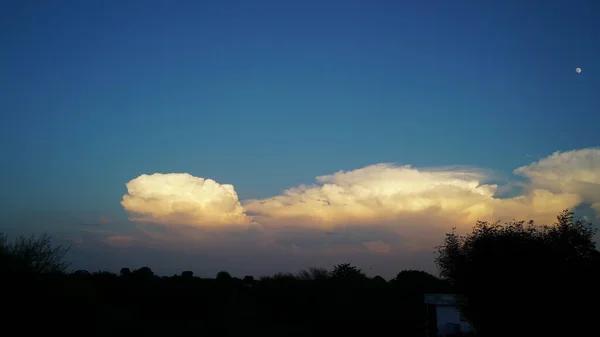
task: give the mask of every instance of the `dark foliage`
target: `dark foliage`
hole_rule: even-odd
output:
[[[438,250],[437,262],[442,277],[449,281],[457,292],[463,294],[465,300],[464,313],[474,325],[479,336],[511,336],[517,334],[526,336],[549,335],[578,335],[594,330],[594,318],[599,313],[595,308],[598,298],[600,256],[593,239],[595,231],[591,225],[581,220],[575,220],[572,212],[565,210],[557,218],[557,222],[552,226],[537,226],[532,222],[515,221],[502,225],[498,223],[478,222],[471,233],[462,237],[453,232],[447,235],[445,242]]]
[[[240,279],[223,270],[213,278],[201,278],[188,271],[169,277],[158,276],[148,267],[134,269],[122,268],[118,274],[103,271],[93,272],[82,270],[66,273],[65,248],[52,246],[49,236],[22,238],[9,242],[0,232],[0,264],[5,330],[25,335],[47,334],[101,336],[245,336],[255,334],[263,336],[339,336],[378,335],[425,336],[426,331],[435,332],[435,325],[427,321],[423,293],[462,293],[465,299],[464,314],[475,324],[479,337],[500,336],[577,335],[592,327],[597,313],[595,306],[598,295],[600,256],[592,239],[595,233],[590,224],[574,219],[570,211],[559,214],[556,225],[547,227],[521,222],[505,224],[478,222],[471,233],[463,237],[451,232],[438,250],[437,262],[444,280],[418,270],[403,270],[389,282],[378,276],[371,278],[350,263],[337,264],[330,270],[312,267],[296,274],[282,273],[257,279],[249,274]]]
[[[8,322],[22,321],[26,315],[28,322],[50,322],[30,325],[20,329],[22,333],[42,332],[46,334],[102,336],[184,336],[195,335],[218,336],[243,336],[258,333],[262,336],[343,336],[367,333],[382,334],[402,328],[404,336],[423,336],[425,324],[423,293],[447,288],[444,282],[427,273],[407,271],[399,274],[404,276],[389,283],[381,277],[369,278],[359,269],[348,263],[336,265],[331,271],[319,268],[309,268],[296,274],[280,273],[256,280],[251,274],[239,279],[222,270],[214,279],[198,278],[190,270],[171,277],[159,277],[148,266],[137,269],[122,268],[118,274],[103,271],[93,272],[78,270],[70,274],[45,272],[32,268],[26,274],[30,276],[30,282],[12,284],[12,291],[24,296],[14,297],[4,304],[12,308]],[[31,247],[44,247],[45,254],[34,255],[46,259],[49,252],[57,252],[51,261],[62,262],[62,250],[48,249],[47,245],[30,244]],[[14,256],[25,250],[10,250]]]
[[[0,233],[0,268],[0,272],[13,274],[27,272],[39,274],[58,273],[64,273],[67,269],[69,265],[64,259],[69,249],[61,246],[53,247],[49,236],[45,234],[39,237],[33,235],[29,237],[20,236],[10,243],[4,233]]]

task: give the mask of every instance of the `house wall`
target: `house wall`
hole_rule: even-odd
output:
[[[461,332],[467,332],[471,330],[471,325],[467,322],[461,322],[461,317],[460,312],[457,306],[436,306],[437,323],[438,331],[442,332],[445,331],[445,324],[448,323],[459,324],[461,328]]]

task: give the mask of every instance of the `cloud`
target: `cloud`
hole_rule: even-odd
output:
[[[391,249],[391,245],[386,243],[382,241],[371,241],[367,242],[363,242],[363,244],[367,249],[376,253],[389,253]]]
[[[127,212],[131,215],[130,220],[134,221],[178,225],[186,225],[204,227],[250,224],[250,219],[245,215],[232,184],[220,184],[211,179],[206,179],[192,176],[186,173],[172,173],[166,174],[156,173],[151,175],[142,175],[126,183],[128,194],[124,195],[121,204]]]
[[[538,163],[517,169],[514,173],[526,176],[531,180],[523,194],[508,198],[496,197],[497,193],[505,187],[489,183],[496,177],[489,171],[471,167],[417,168],[408,165],[378,164],[350,171],[341,171],[316,178],[317,183],[312,185],[302,185],[286,190],[280,195],[268,198],[247,200],[241,203],[232,185],[218,183],[212,180],[179,173],[142,175],[127,183],[128,194],[123,196],[122,205],[133,221],[166,225],[185,225],[206,229],[229,228],[233,225],[255,225],[262,229],[275,229],[280,231],[287,227],[321,230],[328,232],[353,226],[390,226],[395,230],[411,227],[434,227],[438,224],[471,226],[476,220],[510,220],[514,218],[534,219],[543,222],[551,222],[560,210],[574,207],[586,199],[595,200],[597,190],[588,186],[571,184],[568,188],[555,188],[556,182],[549,178],[540,179],[544,172],[536,167],[544,167],[545,158]],[[580,180],[590,184],[586,171],[574,164],[580,171]]]
[[[99,218],[99,222],[102,224],[108,224],[112,222],[109,218],[103,216]]]
[[[528,194],[510,198],[495,198],[498,186],[494,184],[485,184],[494,177],[482,170],[472,168],[458,167],[427,169],[419,169],[408,166],[398,166],[391,164],[378,164],[351,171],[340,171],[330,175],[317,177],[318,184],[288,189],[281,195],[261,200],[249,200],[244,203],[244,208],[253,214],[258,222],[266,224],[291,224],[324,228],[389,224],[410,221],[415,226],[420,222],[433,220],[431,216],[470,225],[477,220],[511,219],[516,216],[523,216],[547,219],[555,216],[557,212],[566,207],[572,207],[580,202],[579,196],[572,193],[554,193],[545,190],[533,189]],[[421,216],[421,221],[415,218],[415,214]]]
[[[490,185],[480,186],[479,182],[483,177],[482,173],[474,171],[420,171],[409,166],[395,166],[391,164],[378,164],[351,171],[340,171],[331,175],[317,177],[317,184],[309,186],[303,185],[287,190],[281,195],[261,200],[247,200],[243,206],[263,222],[289,222],[320,226],[333,226],[337,224],[365,224],[390,220],[399,214],[436,208],[445,209],[455,207],[454,203],[464,201],[464,197],[444,202],[435,194],[441,191],[447,196],[454,197],[467,191],[474,195],[493,195],[496,186]]]
[[[119,247],[127,246],[131,246],[132,242],[136,240],[136,238],[132,236],[116,235],[110,235],[112,236],[108,236],[105,240],[105,242],[112,246]]]
[[[183,173],[141,175],[127,183],[127,191],[121,203],[136,226],[134,233],[123,234],[115,233],[103,239],[105,243],[121,247],[148,248],[174,252],[204,252],[230,259],[244,258],[255,261],[261,257],[277,255],[283,263],[314,265],[314,261],[325,261],[323,256],[347,256],[376,266],[376,259],[407,256],[421,256],[431,263],[433,249],[454,226],[461,231],[469,230],[476,220],[507,221],[514,219],[532,220],[544,224],[552,223],[560,210],[589,202],[600,213],[600,171],[596,169],[600,156],[598,149],[585,149],[555,154],[514,170],[513,174],[526,178],[526,182],[502,181],[494,171],[465,166],[426,168],[383,163],[317,177],[315,183],[290,188],[272,197],[240,201],[233,186]]]
[[[583,202],[590,204],[596,211],[600,213],[600,148],[590,148],[585,149],[563,152],[558,151],[549,156],[529,165],[518,168],[513,173],[528,178],[533,186],[557,193],[571,193],[579,195]]]

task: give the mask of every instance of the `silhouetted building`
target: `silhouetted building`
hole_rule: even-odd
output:
[[[457,295],[453,294],[424,294],[424,303],[426,306],[427,321],[428,330],[425,336],[456,336],[465,334],[472,331],[472,325],[464,318],[459,309],[459,299]],[[437,333],[432,332],[432,328],[437,328]]]

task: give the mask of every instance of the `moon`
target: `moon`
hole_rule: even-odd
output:
[[[581,73],[582,69],[578,67],[578,68],[575,69],[576,73]]]

